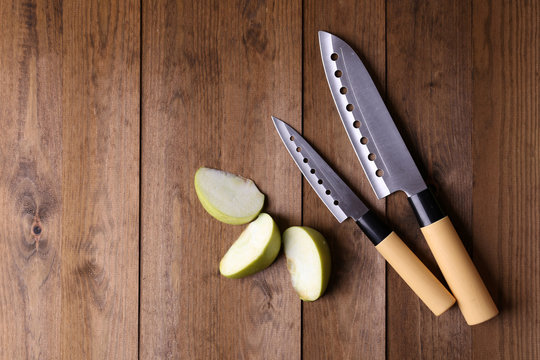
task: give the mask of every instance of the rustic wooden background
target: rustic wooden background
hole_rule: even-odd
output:
[[[0,0],[0,359],[142,359],[165,358],[204,359],[540,359],[540,74],[540,5],[538,1],[459,1],[373,0],[215,1],[118,0],[112,1]],[[301,177],[276,135],[269,115],[276,115],[299,129],[374,209],[379,211],[435,273],[439,274],[403,193],[391,195],[385,202],[376,200],[347,139],[329,93],[319,55],[317,29],[333,32],[353,45],[366,62],[417,162],[457,227],[502,313],[496,319],[474,327],[467,326],[456,306],[436,319],[382,260],[351,221],[339,225]],[[333,275],[327,294],[315,303],[300,303],[291,287],[282,255],[271,268],[243,280],[220,278],[217,263],[243,227],[223,225],[207,215],[199,204],[192,185],[193,174],[200,165],[220,168],[252,178],[267,196],[266,210],[277,218],[281,229],[301,223],[318,229],[329,238],[333,254]]]

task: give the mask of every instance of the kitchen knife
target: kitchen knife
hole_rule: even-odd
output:
[[[320,31],[319,38],[322,59],[326,76],[334,101],[352,145],[374,191],[379,199],[399,190],[405,192],[418,220],[425,238],[468,324],[473,325],[483,322],[497,315],[498,311],[489,293],[458,235],[449,219],[439,206],[421,176],[366,68],[352,48],[341,39],[329,33]]]
[[[279,119],[272,117],[275,127],[285,146],[302,173],[320,198],[340,223],[348,218],[352,218],[368,237],[380,253],[435,315],[439,315],[448,309],[455,303],[455,299],[439,281],[412,252],[393,231],[389,229],[364,204],[310,145],[306,140],[291,127]]]

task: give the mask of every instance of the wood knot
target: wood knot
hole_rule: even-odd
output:
[[[33,230],[34,235],[39,236],[41,234],[42,230],[42,229],[39,225],[35,225],[32,230]]]
[[[78,273],[83,276],[93,278],[98,278],[102,271],[100,267],[95,261],[91,260],[86,260],[80,265],[78,269]]]
[[[272,300],[273,296],[272,290],[269,285],[265,280],[261,280],[259,281],[255,281],[255,285],[256,289],[260,291],[264,296],[264,298],[270,301]]]
[[[84,288],[88,291],[88,294],[91,299],[94,306],[101,311],[106,308],[107,296],[107,291],[109,288],[109,282],[103,267],[94,259],[85,259],[80,265],[76,267],[76,272],[79,281],[80,281],[84,284]]]
[[[244,45],[252,49],[258,53],[263,54],[266,49],[268,44],[268,40],[265,32],[262,27],[262,25],[258,23],[253,23],[247,30],[243,38]]]

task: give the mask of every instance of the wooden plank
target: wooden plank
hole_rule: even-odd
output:
[[[2,258],[0,265],[0,359],[60,358],[60,324],[61,288],[60,269],[62,254],[62,106],[61,35],[62,19],[55,3],[36,2],[4,1],[0,3],[0,99],[0,125],[2,132],[0,139],[0,251]]]
[[[538,3],[522,1],[506,3],[495,1],[473,1],[473,57],[474,61],[473,124],[474,195],[473,199],[474,239],[474,260],[479,265],[501,311],[498,318],[473,328],[473,357],[496,359],[540,359],[540,263],[538,259],[540,231],[539,207],[540,199],[540,130],[539,126],[540,94],[539,80],[540,48],[539,31],[540,7]]]
[[[385,355],[385,262],[352,220],[339,224],[305,181],[304,186],[303,224],[318,229],[329,241],[332,253],[333,271],[327,294],[315,303],[303,303],[303,358],[308,359],[348,359],[357,358],[382,359]],[[304,1],[304,107],[304,135],[359,195],[374,209],[384,214],[384,201],[377,200],[364,174],[346,134],[332,99],[325,77],[320,55],[317,31],[324,30],[333,33],[347,41],[361,54],[380,89],[384,90],[385,70],[385,37],[384,18],[385,10],[383,1],[331,2],[313,1]]]
[[[0,63],[2,70],[1,105],[0,116],[4,135],[0,141],[1,171],[1,250],[4,255],[0,277],[1,358],[135,358],[137,351],[138,256],[139,70],[139,10],[136,2],[115,2],[103,7],[92,1],[79,7],[72,3],[29,1],[0,5],[2,30]]]
[[[134,0],[120,0],[103,4],[95,0],[79,3],[66,1],[63,5],[63,35],[62,82],[63,86],[62,189],[62,296],[61,351],[63,357],[75,359],[83,358],[104,359],[134,359],[137,355],[138,310],[139,178],[139,121],[140,15],[139,2]]]
[[[219,168],[251,178],[267,196],[265,210],[276,217],[282,230],[288,225],[301,223],[301,178],[274,130],[270,115],[277,115],[298,128],[301,122],[301,2],[203,1],[144,1],[143,8],[142,196],[142,253],[140,358],[249,358],[294,359],[300,357],[300,303],[291,287],[283,256],[270,269],[238,281],[219,276],[218,267],[220,259],[244,227],[222,224],[208,215],[199,203],[193,187],[194,172],[201,166]]]
[[[471,35],[471,3],[458,1],[427,2],[405,1],[390,1],[387,5],[387,62],[388,106],[402,135],[427,182],[431,187],[444,210],[448,213],[466,246],[470,249],[474,243],[472,237],[472,199],[471,96],[472,92]],[[389,270],[387,281],[387,349],[389,359],[402,359],[404,354],[416,358],[471,358],[471,331],[456,306],[437,318],[413,294],[393,270]],[[443,279],[420,231],[412,210],[403,194],[395,194],[388,197],[387,212],[389,221],[394,224],[405,241],[411,248],[442,281]]]

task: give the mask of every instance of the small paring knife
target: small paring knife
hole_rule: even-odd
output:
[[[441,209],[425,183],[417,168],[368,72],[354,50],[341,39],[329,33],[319,31],[319,41],[322,59],[327,80],[339,114],[351,142],[364,171],[376,195],[380,199],[400,190],[405,192],[418,220],[423,234],[468,324],[473,325],[489,320],[498,314],[498,310],[458,235],[448,217]]]
[[[396,233],[392,231],[371,211],[365,205],[303,137],[291,127],[279,119],[272,117],[275,127],[288,151],[301,172],[320,198],[340,223],[348,218],[352,218],[369,238],[379,252],[434,314],[438,316],[447,310],[455,303],[455,299],[449,292],[402,241]]]

